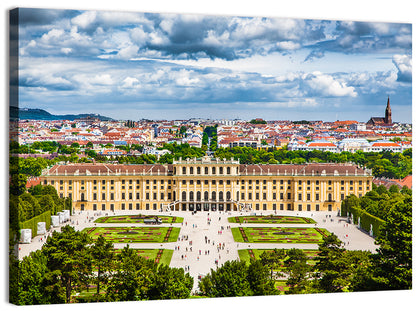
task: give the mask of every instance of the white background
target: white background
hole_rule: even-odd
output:
[[[273,0],[207,0],[203,1],[193,0],[156,0],[140,1],[134,0],[98,1],[74,0],[70,1],[32,0],[23,0],[17,1],[3,0],[1,4],[1,51],[2,55],[1,62],[2,73],[0,86],[2,103],[1,108],[2,115],[1,158],[0,162],[2,175],[0,187],[1,195],[1,217],[3,223],[2,255],[0,300],[2,308],[12,309],[17,308],[7,304],[8,282],[7,254],[8,246],[8,215],[7,210],[8,158],[7,154],[8,142],[8,35],[8,10],[18,7],[29,7],[59,9],[109,10],[147,12],[212,14],[217,15],[263,16],[361,21],[414,23],[416,19],[416,6],[414,1],[408,0],[350,0],[346,1],[328,0],[287,0],[283,1]],[[228,299],[202,299],[150,302],[70,305],[50,306],[20,307],[19,309],[51,310],[62,309],[71,310],[75,308],[85,310],[97,309],[112,310],[120,308],[130,309],[165,310],[191,310],[195,311],[204,310],[271,310],[275,311],[280,310],[363,310],[367,311],[415,309],[416,293],[412,291],[400,291],[398,292],[384,292],[308,295]],[[413,28],[413,43],[415,37]]]

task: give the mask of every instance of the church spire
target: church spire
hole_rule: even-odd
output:
[[[388,97],[386,110],[385,111],[385,118],[384,120],[386,124],[392,124],[391,110],[389,97]]]

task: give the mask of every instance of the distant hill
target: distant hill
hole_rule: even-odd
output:
[[[55,115],[48,112],[42,109],[32,108],[21,108],[10,106],[10,120],[18,120],[16,119],[24,120],[28,119],[31,120],[68,120],[72,121],[76,119],[84,118],[89,117],[100,119],[102,121],[109,121],[113,120],[112,118],[99,115],[100,114],[77,114]]]

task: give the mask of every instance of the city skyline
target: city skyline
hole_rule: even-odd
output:
[[[412,75],[411,42],[412,33],[411,24],[249,17],[97,11],[52,10],[46,9],[19,9],[19,107],[40,108],[55,114],[97,113],[117,119],[177,119],[198,118],[217,119],[314,120],[332,121],[349,119],[365,122],[371,117],[383,115],[388,95],[391,103],[393,121],[411,123]]]

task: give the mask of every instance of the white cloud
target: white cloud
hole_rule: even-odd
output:
[[[200,82],[199,78],[195,78],[189,77],[195,73],[192,71],[188,71],[183,69],[181,70],[180,70],[176,79],[176,83],[181,86],[189,86],[198,84]]]
[[[412,60],[411,56],[407,55],[394,55],[393,58],[393,62],[397,69],[398,69],[398,73],[397,80],[400,81],[407,82],[411,82],[412,80]]]
[[[72,52],[72,48],[61,48],[61,52],[65,54],[68,54]]]
[[[327,75],[320,72],[314,72],[311,74],[304,74],[302,78],[304,82],[307,86],[313,93],[317,93],[323,96],[331,96],[340,97],[347,96],[356,97],[357,93],[354,88],[355,87],[347,86],[346,82],[335,80],[331,75]]]
[[[118,53],[117,56],[122,59],[130,59],[136,56],[139,49],[136,45],[132,45],[121,49]]]
[[[283,50],[293,50],[298,49],[302,46],[298,43],[296,43],[292,41],[283,41],[281,42],[277,42],[276,45],[277,48]]]
[[[142,27],[137,27],[133,29],[132,29],[130,33],[131,38],[135,43],[139,45],[143,45],[148,39],[148,34],[144,31]]]
[[[112,85],[113,83],[113,79],[112,81],[111,75],[107,74],[99,74],[101,75],[96,75],[96,76],[90,79],[90,81],[92,84],[107,85]]]
[[[42,41],[47,43],[48,42],[52,39],[54,39],[59,38],[64,35],[65,31],[62,29],[53,29],[43,35],[42,35],[41,39]]]
[[[127,88],[132,88],[139,87],[139,80],[136,78],[132,77],[128,77],[123,80],[123,84],[122,87]]]
[[[96,11],[87,11],[73,18],[71,21],[74,24],[81,27],[82,28],[87,28],[88,26],[96,21],[97,13]]]

